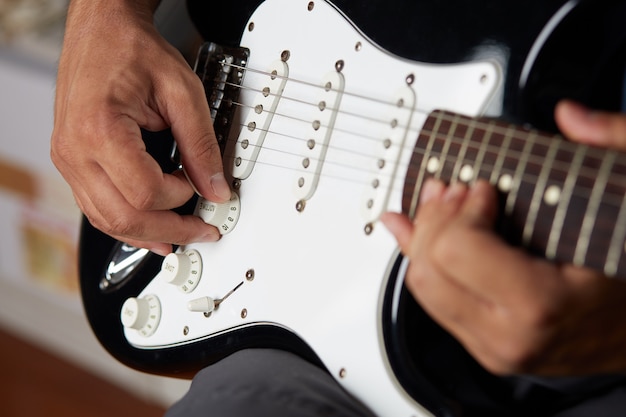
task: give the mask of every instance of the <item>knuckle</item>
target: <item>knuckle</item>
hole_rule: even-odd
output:
[[[462,246],[455,243],[456,242],[463,242],[462,237],[456,238],[449,238],[444,230],[441,235],[434,241],[430,248],[429,255],[433,262],[438,265],[445,265],[448,263],[454,263],[459,256],[458,251],[462,250]]]
[[[536,349],[527,343],[520,343],[514,343],[505,344],[506,348],[500,352],[502,363],[499,368],[494,371],[501,375],[509,375],[530,370],[538,354]]]
[[[115,216],[115,218],[106,224],[105,229],[106,230],[100,229],[107,234],[115,236],[132,237],[130,238],[141,236],[143,229],[140,223],[136,221],[136,217],[123,214]]]
[[[414,294],[421,294],[423,289],[426,284],[427,274],[428,274],[427,269],[428,269],[425,263],[418,260],[411,262],[405,278],[405,283],[408,289]]]
[[[57,166],[61,165],[65,161],[72,160],[75,154],[76,150],[68,142],[65,136],[56,131],[54,131],[51,137],[50,156],[53,163]]]
[[[184,245],[192,242],[197,241],[200,228],[201,220],[192,216],[180,216],[176,219],[180,222],[178,227],[176,227],[176,236],[173,236],[173,244]]]
[[[195,158],[204,159],[216,154],[219,154],[219,147],[213,135],[208,131],[199,132],[195,135],[196,139],[189,144],[187,151],[188,156],[191,156]]]
[[[106,230],[106,225],[102,222],[99,216],[95,216],[88,212],[84,210],[83,209],[83,213],[89,222],[93,227],[106,233],[105,228]]]
[[[151,210],[155,208],[158,204],[159,200],[159,187],[156,185],[144,185],[144,187],[137,190],[133,190],[133,193],[128,196],[128,201],[132,207],[138,210],[143,211]]]
[[[494,354],[488,355],[476,355],[477,361],[489,372],[494,375],[504,377],[513,374],[515,370],[505,359]]]
[[[525,327],[522,323],[515,331],[516,334],[507,333],[506,337],[500,337],[492,346],[492,357],[495,361],[490,370],[494,373],[501,375],[520,373],[531,373],[537,371],[541,360],[544,356],[549,343],[550,333],[545,331],[530,327]]]
[[[497,376],[507,376],[530,370],[537,356],[537,350],[533,348],[530,344],[519,340],[507,340],[492,345],[492,349],[486,354],[477,355],[477,359],[485,369]]]

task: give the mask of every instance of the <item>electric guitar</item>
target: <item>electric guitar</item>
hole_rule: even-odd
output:
[[[168,375],[189,375],[237,350],[255,346],[287,349],[326,368],[348,391],[382,416],[473,415],[482,394],[491,397],[505,416],[529,411],[509,397],[510,381],[489,375],[467,357],[462,363],[477,383],[466,391],[455,366],[466,353],[428,318],[403,287],[405,263],[393,238],[377,220],[384,211],[401,211],[414,216],[422,183],[428,177],[471,183],[485,177],[499,190],[502,204],[498,230],[510,243],[551,260],[595,268],[610,277],[626,279],[626,154],[569,143],[558,136],[551,115],[555,103],[566,96],[600,109],[619,110],[625,71],[626,1],[536,1],[507,4],[501,2],[370,1],[251,0],[210,5],[215,21],[203,26],[204,36],[217,42],[202,46],[195,70],[205,86],[234,198],[223,205],[197,198],[179,210],[197,215],[220,229],[224,237],[217,243],[188,244],[164,258],[113,240],[84,221],[80,240],[80,275],[82,295],[88,319],[101,343],[120,361],[139,370]],[[146,139],[147,146],[165,170],[180,169],[172,141]],[[197,1],[191,14],[201,21],[203,4]],[[167,131],[148,135],[169,137]]]

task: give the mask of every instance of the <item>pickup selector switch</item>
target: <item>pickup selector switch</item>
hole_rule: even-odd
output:
[[[202,262],[201,257],[198,251],[192,249],[181,253],[170,253],[164,259],[161,268],[160,277],[169,283],[176,286],[184,293],[188,293],[194,290],[198,284],[200,280],[202,272]]]
[[[188,304],[188,310],[192,312],[210,313],[214,311],[218,304],[213,298],[209,297],[202,297],[197,299],[191,300]]]
[[[140,334],[146,337],[151,336],[155,331],[159,324],[161,316],[161,306],[158,297],[154,295],[149,295],[139,298],[132,297],[127,299],[122,306],[120,314],[122,325],[126,328],[137,330]]]

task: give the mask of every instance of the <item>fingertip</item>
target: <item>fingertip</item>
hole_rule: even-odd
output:
[[[558,126],[561,131],[568,139],[579,142],[592,144],[602,140],[603,132],[603,128],[597,116],[598,113],[577,102],[570,100],[562,100],[555,106],[554,116]]]
[[[497,215],[497,195],[494,187],[488,182],[484,180],[479,180],[469,190],[467,202],[463,210],[466,217],[470,218],[474,223],[489,225],[494,221]]]
[[[484,179],[480,179],[472,185],[470,189],[470,193],[472,196],[489,197],[494,197],[495,199],[496,193],[495,188],[488,181]]]
[[[210,231],[202,235],[197,241],[197,243],[203,242],[206,243],[210,243],[219,241],[221,238],[221,236],[219,232],[215,227],[210,227]]]
[[[556,104],[555,111],[555,117],[557,121],[561,119],[584,119],[588,118],[591,113],[590,109],[589,109],[580,103],[567,99],[563,99]]]
[[[421,193],[420,194],[420,204],[424,204],[430,201],[442,196],[445,190],[445,184],[441,181],[433,178],[429,178],[424,181]]]
[[[390,212],[387,212],[382,214],[380,220],[394,237],[395,237],[399,245],[403,250],[407,248],[410,242],[414,227],[413,224],[408,217],[403,214]]]
[[[204,172],[200,178],[197,173],[193,174],[185,166],[183,169],[187,180],[195,192],[197,194],[213,202],[220,203],[228,201],[231,197],[232,192],[223,172],[221,170],[221,166],[210,165],[207,167],[213,170],[219,169],[216,173],[210,173]]]
[[[462,200],[466,195],[468,191],[468,188],[466,184],[457,181],[452,183],[451,185],[446,188],[443,194],[443,198],[445,202],[453,201]]]
[[[211,188],[215,196],[221,201],[228,201],[231,197],[231,190],[229,185],[225,178],[224,174],[221,172],[217,172],[219,173],[214,174],[210,179]]]
[[[172,245],[167,244],[163,243],[159,243],[155,244],[149,245],[148,250],[153,253],[160,256],[164,257],[168,255],[168,254],[172,252]]]

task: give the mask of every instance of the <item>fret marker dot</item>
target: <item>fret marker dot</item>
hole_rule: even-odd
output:
[[[468,183],[473,179],[474,175],[474,170],[472,166],[468,165],[464,165],[461,169],[459,175],[459,179],[464,182]]]
[[[503,192],[507,192],[511,191],[513,184],[513,178],[508,174],[504,174],[499,178],[498,183],[498,189]]]
[[[440,166],[440,163],[438,158],[433,156],[428,160],[426,168],[429,173],[433,174],[437,172]]]
[[[561,188],[555,185],[552,185],[548,187],[547,188],[544,194],[544,200],[546,204],[553,206],[557,204],[560,198],[561,192]]]

